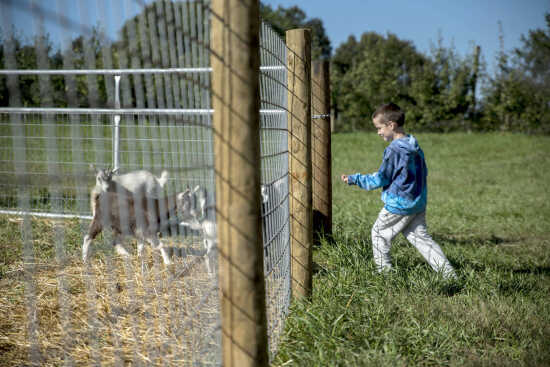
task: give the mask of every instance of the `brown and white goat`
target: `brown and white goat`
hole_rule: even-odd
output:
[[[108,192],[96,186],[91,193],[91,203],[93,218],[83,243],[82,254],[83,261],[86,262],[88,258],[89,247],[93,239],[105,228],[111,228],[114,233],[113,244],[118,254],[125,256],[129,255],[121,244],[123,236],[134,236],[138,241],[138,254],[141,255],[144,241],[148,242],[156,249],[160,250],[165,264],[170,264],[171,260],[167,251],[163,246],[158,237],[158,233],[167,231],[178,222],[177,213],[182,210],[182,203],[190,193],[189,189],[176,195],[160,198],[153,198],[142,193],[132,193],[116,183],[111,183]]]

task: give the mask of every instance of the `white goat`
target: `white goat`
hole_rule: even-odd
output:
[[[178,222],[177,213],[182,211],[182,205],[190,194],[189,190],[168,197],[160,198],[149,197],[141,193],[133,193],[111,180],[105,182],[101,176],[98,184],[91,192],[91,203],[93,218],[87,234],[84,238],[82,253],[83,262],[87,261],[89,247],[93,239],[106,227],[110,227],[115,235],[113,242],[116,252],[124,256],[130,256],[121,244],[124,235],[129,235],[138,239],[138,253],[141,257],[144,241],[148,242],[156,249],[160,250],[165,264],[170,264],[171,260],[169,255],[158,238],[158,232],[169,230],[171,225]],[[101,188],[106,186],[107,190]]]
[[[280,178],[275,181],[269,184],[261,184],[261,197],[262,205],[266,205],[270,201],[270,197],[274,198],[271,200],[280,200],[284,193],[288,191],[288,187],[285,188],[286,181],[282,178]]]
[[[205,261],[209,275],[213,273],[210,264],[210,259],[212,255],[212,250],[217,248],[218,241],[217,234],[217,226],[214,220],[207,218],[206,211],[206,204],[207,198],[206,189],[196,186],[194,190],[188,195],[182,196],[182,211],[184,214],[184,219],[180,224],[189,228],[200,232],[203,237],[203,243],[206,250]]]
[[[261,184],[261,202],[262,208],[261,212],[262,228],[262,233],[264,245],[264,267],[268,272],[272,267],[272,256],[269,256],[271,245],[273,241],[274,232],[279,232],[279,228],[274,228],[274,225],[277,225],[275,219],[276,212],[288,193],[287,181],[283,178],[280,178],[269,184]]]
[[[108,191],[110,181],[119,184],[127,190],[133,193],[139,192],[149,197],[154,197],[158,198],[168,180],[169,176],[168,172],[166,170],[162,171],[161,176],[157,177],[149,171],[141,170],[132,171],[124,174],[118,174],[118,168],[113,170],[109,169],[96,169],[96,186],[101,188],[102,191]]]

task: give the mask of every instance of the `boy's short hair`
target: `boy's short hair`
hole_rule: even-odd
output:
[[[405,113],[401,110],[399,106],[394,103],[390,103],[384,104],[378,107],[374,112],[371,119],[375,119],[377,116],[381,116],[381,123],[387,124],[391,121],[396,122],[399,126],[403,126],[405,122]]]

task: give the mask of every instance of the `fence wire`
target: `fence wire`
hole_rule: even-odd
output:
[[[178,224],[181,218],[176,196],[199,185],[207,192],[205,218],[214,220],[215,191],[211,101],[210,96],[209,1],[81,0],[0,0],[0,239],[3,259],[0,269],[0,310],[5,317],[0,327],[0,349],[8,365],[126,365],[221,365],[221,328],[218,277],[205,269],[203,233]],[[261,24],[261,139],[262,223],[264,246],[264,266],[270,351],[275,354],[290,302],[290,249],[286,45],[268,25]],[[165,266],[158,250],[149,249],[144,257],[134,256],[133,240],[123,242],[131,257],[116,256],[113,246],[117,233],[109,228],[118,226],[122,233],[132,233],[132,227],[148,219],[139,211],[156,204],[119,190],[111,201],[96,195],[96,168],[119,168],[120,174],[143,169],[159,178],[164,170],[169,176],[157,205],[165,226],[157,229],[174,265]],[[102,223],[104,231],[94,240],[88,262],[81,262],[83,240],[90,232],[93,205],[113,206],[117,202],[114,216],[104,211],[97,221]]]
[[[260,74],[260,97],[262,109],[278,111],[276,113],[260,115],[261,125],[260,129],[262,200],[262,224],[264,248],[264,269],[265,279],[269,345],[272,356],[276,351],[279,339],[290,302],[291,291],[290,268],[290,230],[288,164],[289,160],[288,143],[287,98],[288,90],[287,85],[286,46],[283,40],[266,24],[262,22],[260,36],[260,58],[262,67]]]
[[[219,365],[221,361],[221,338],[217,275],[206,271],[202,232],[179,225],[181,212],[175,195],[198,185],[207,190],[207,209],[215,201],[212,142],[209,61],[209,3],[205,1],[174,2],[166,1],[15,1],[1,0],[0,141],[0,211],[2,251],[0,308],[5,317],[0,330],[1,357],[9,365],[125,365]],[[144,169],[159,178],[165,170],[169,175],[159,199],[145,199],[123,192],[95,195],[96,172],[90,165],[100,168],[117,167],[121,174]],[[133,256],[132,242],[126,240],[123,247],[131,257],[116,256],[112,245],[118,233],[135,235],[135,226],[150,234],[146,239],[155,239],[158,231],[172,265],[166,267],[157,250],[147,248],[143,257]],[[81,262],[83,240],[92,233],[92,206],[99,205],[102,211],[95,222],[102,224],[103,233],[93,240],[88,262]],[[159,223],[142,212],[148,207]]]

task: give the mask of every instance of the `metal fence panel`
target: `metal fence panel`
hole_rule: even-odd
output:
[[[272,112],[261,114],[261,154],[262,170],[261,174],[262,190],[262,218],[264,249],[264,265],[268,327],[268,335],[270,343],[270,350],[272,354],[276,352],[280,334],[284,326],[284,321],[290,302],[290,228],[288,164],[289,160],[288,153],[287,97],[288,90],[287,85],[286,46],[284,42],[267,24],[263,23],[260,34],[260,55],[261,59],[260,88],[261,108]]]
[[[220,365],[221,361],[221,335],[217,275],[206,272],[202,232],[172,222],[169,229],[162,229],[163,242],[175,264],[166,268],[156,250],[143,257],[116,257],[111,244],[114,234],[106,229],[95,241],[90,262],[81,263],[82,244],[92,218],[91,193],[96,184],[94,168],[119,168],[121,173],[144,169],[159,177],[164,170],[170,175],[163,194],[174,195],[201,185],[207,192],[206,217],[214,219],[215,186],[209,56],[210,12],[209,1],[115,1],[97,0],[67,1],[0,0],[1,25],[0,106],[0,242],[3,263],[0,267],[0,307],[6,320],[2,325],[0,344],[10,365],[33,364],[151,364]],[[261,55],[261,127],[260,132],[264,266],[270,351],[275,354],[290,302],[290,238],[288,173],[287,76],[285,43],[268,25],[262,24],[260,37]],[[133,241],[126,241],[124,246],[133,254]],[[121,221],[132,221],[132,215],[124,212]]]
[[[0,307],[6,318],[1,327],[3,359],[12,365],[76,364],[97,365],[108,364],[219,365],[221,361],[221,335],[217,275],[206,272],[202,232],[178,225],[179,218],[160,229],[162,241],[174,264],[166,267],[155,249],[140,258],[115,256],[111,243],[116,233],[107,229],[115,220],[107,215],[103,233],[93,241],[91,259],[83,265],[81,258],[83,239],[88,232],[92,211],[91,192],[97,183],[90,163],[99,168],[118,167],[121,173],[145,169],[157,176],[164,170],[170,175],[162,193],[168,197],[199,185],[208,193],[207,208],[215,201],[214,185],[209,70],[208,2],[134,1],[15,1],[1,0],[0,135],[0,237],[3,261],[0,271]],[[128,226],[137,217],[123,205],[120,214],[121,227]],[[132,254],[134,241],[124,241],[125,248]],[[157,200],[160,207],[169,203]]]

